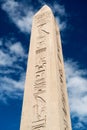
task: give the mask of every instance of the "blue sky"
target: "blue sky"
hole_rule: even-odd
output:
[[[32,16],[45,4],[47,4],[52,10],[56,18],[56,20],[59,25],[61,36],[63,51],[65,68],[67,85],[69,98],[70,110],[72,125],[72,129],[75,130],[87,130],[87,75],[87,34],[86,36],[87,30],[87,1],[85,0],[56,0],[52,1],[44,0],[9,0],[0,0],[0,130],[19,130],[22,106],[24,87],[25,77],[26,71],[27,59],[29,48],[30,37],[30,33],[32,21]]]

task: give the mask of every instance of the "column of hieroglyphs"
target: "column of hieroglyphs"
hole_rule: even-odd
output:
[[[29,58],[27,67],[26,80],[25,84],[24,97],[22,113],[20,130],[71,130],[70,116],[69,113],[68,101],[66,87],[64,72],[64,68],[62,54],[61,44],[59,31],[53,15],[51,9],[47,6],[43,6],[40,11],[36,13],[33,19],[30,48],[29,53]]]
[[[60,38],[60,34],[59,29],[55,20],[56,35],[56,38],[57,42],[56,40],[57,45],[56,43],[57,53],[57,61],[56,59],[57,63],[57,77],[59,77],[59,81],[58,82],[60,90],[60,94],[61,100],[60,99],[61,104],[60,107],[61,111],[61,115],[59,115],[63,118],[61,118],[61,122],[64,124],[63,129],[66,130],[71,130],[71,123],[70,118],[69,107],[67,94],[66,83],[65,77],[64,66],[62,52],[61,42]],[[59,82],[60,80],[60,84]]]

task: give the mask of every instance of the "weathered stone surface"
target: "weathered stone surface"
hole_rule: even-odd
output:
[[[26,80],[25,84],[24,97],[22,113],[20,130],[71,130],[71,126],[70,119],[68,102],[66,85],[65,78],[63,61],[61,43],[59,29],[57,25],[54,17],[51,10],[48,6],[43,6],[40,11],[36,13],[33,19],[32,31],[31,36],[31,41],[30,46],[29,57],[27,67]]]

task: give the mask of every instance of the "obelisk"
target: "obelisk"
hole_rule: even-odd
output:
[[[64,66],[62,52],[60,36],[59,29],[56,23],[55,19],[51,10],[48,6],[45,5],[34,15],[31,36],[30,47],[28,60],[26,76],[23,105],[21,121],[20,130],[71,130],[70,114],[69,109],[67,93],[65,78],[64,70]]]

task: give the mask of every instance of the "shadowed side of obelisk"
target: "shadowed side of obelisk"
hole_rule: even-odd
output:
[[[34,15],[33,20],[32,30],[31,37],[29,54],[27,68],[25,85],[24,96],[22,113],[20,130],[71,130],[70,123],[69,112],[67,96],[64,74],[63,60],[62,58],[61,43],[59,39],[59,36],[52,11],[51,10],[47,5],[45,5]],[[62,82],[64,83],[62,85],[61,81]],[[62,76],[63,78],[60,77]]]
[[[62,51],[61,40],[59,28],[56,22],[56,19],[55,21],[55,25],[56,39],[56,64],[57,72],[56,70],[57,74],[57,77],[60,78],[56,81],[58,81],[57,84],[58,88],[59,86],[60,92],[59,90],[60,100],[60,105],[59,103],[60,109],[60,118],[61,116],[60,120],[61,124],[61,129],[64,130],[69,130],[73,129],[71,127],[70,112],[68,98],[68,94],[66,85],[66,81],[64,68],[64,64]]]

